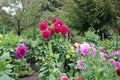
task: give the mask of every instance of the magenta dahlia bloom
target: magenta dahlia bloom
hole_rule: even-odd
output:
[[[50,30],[43,30],[42,33],[42,38],[45,39],[49,39],[51,35],[51,34]]]
[[[102,46],[100,49],[100,52],[104,52],[104,48]]]
[[[120,68],[120,62],[118,61],[114,61],[113,64],[115,67]]]
[[[77,80],[82,80],[82,78],[80,77],[78,77]]]
[[[61,30],[60,30],[63,35],[67,34],[69,31],[69,30],[68,26],[64,25],[62,25],[61,28]]]
[[[24,44],[20,44],[17,48],[15,52],[15,56],[18,58],[22,58],[26,55],[27,49],[27,48]]]
[[[66,76],[63,76],[59,79],[62,80],[68,80],[70,79]]]
[[[91,47],[90,48],[90,44],[86,43],[82,43],[84,44],[80,44],[80,51],[81,53],[79,54],[86,56],[87,56]]]
[[[106,59],[109,57],[107,53],[106,53],[102,56]]]
[[[57,18],[53,17],[52,18],[52,23],[55,23],[57,20]]]
[[[61,31],[60,26],[54,26],[54,32],[56,33],[60,33]]]
[[[48,22],[49,21],[45,20],[40,23],[38,25],[39,30],[42,30],[43,31],[44,29],[45,31],[48,26]]]
[[[119,77],[120,75],[120,69],[119,67],[116,71],[116,73]]]
[[[64,23],[60,20],[57,20],[54,24],[54,32],[56,33],[60,33],[61,31],[61,27],[63,24]]]

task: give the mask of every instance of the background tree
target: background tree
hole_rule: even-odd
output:
[[[87,30],[88,30],[88,28],[92,27],[96,30],[106,29],[110,28],[115,27],[115,23],[117,22],[119,15],[118,16],[119,12],[119,7],[118,3],[120,2],[119,0],[113,0],[115,1],[111,0],[73,0],[73,2],[69,4],[74,4],[70,6],[72,9],[68,9],[66,10],[70,13],[67,13],[67,17],[69,17],[69,25],[72,25],[70,26],[76,29],[80,31],[78,32],[83,32]]]

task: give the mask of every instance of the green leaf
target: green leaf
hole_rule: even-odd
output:
[[[8,51],[7,53],[3,54],[0,58],[0,62],[4,61],[5,60],[10,57],[10,55]]]
[[[50,74],[49,79],[50,80],[56,80],[54,75],[52,74]]]
[[[12,68],[12,65],[11,64],[7,64],[6,67],[6,68],[10,68],[8,69]]]
[[[1,76],[0,75],[0,80],[16,80],[12,78],[5,74]]]

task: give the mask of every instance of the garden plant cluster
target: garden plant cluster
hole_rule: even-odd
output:
[[[44,20],[38,24],[38,28],[36,36],[37,36],[36,40],[28,39],[27,37],[23,36],[17,36],[12,32],[5,35],[0,34],[0,80],[15,80],[21,77],[26,75],[30,75],[34,73],[34,71],[30,66],[31,63],[35,63],[35,64],[39,69],[39,71],[38,80],[120,80],[120,51],[119,42],[120,38],[118,35],[115,39],[114,37],[116,36],[111,37],[111,39],[100,40],[100,38],[94,31],[90,30],[85,33],[85,36],[81,36],[80,38],[80,42],[79,43],[75,42],[73,44],[69,38],[68,40],[70,30],[68,26],[64,24],[62,20],[55,18],[57,17],[52,17],[51,23],[50,23],[46,20]]]

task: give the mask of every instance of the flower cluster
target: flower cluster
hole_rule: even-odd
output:
[[[116,73],[119,77],[120,75],[120,61],[115,60],[117,57],[118,56],[120,55],[120,50],[117,50],[113,52],[110,52],[112,53],[108,55],[108,54],[104,52],[104,48],[100,48],[101,53],[100,54],[103,62],[104,61],[107,59],[108,59],[110,60],[109,61],[113,66],[117,68],[116,71]],[[110,59],[109,58],[110,56],[114,58],[115,56],[115,59]]]
[[[62,80],[72,80],[67,77],[67,76],[63,76],[59,79]],[[78,77],[77,80],[82,80],[82,78],[80,77]]]
[[[26,55],[27,49],[27,48],[24,44],[20,44],[15,51],[15,56],[18,58],[22,58]]]
[[[78,60],[77,63],[78,69],[83,70],[81,69],[86,69],[86,66],[83,65],[84,60]]]
[[[93,43],[89,44],[90,43],[82,43],[84,44],[79,44],[77,47],[76,52],[79,52],[81,54],[79,55],[87,56],[89,54],[95,55],[97,51]]]
[[[42,32],[41,37],[42,35],[42,38],[47,40],[48,39],[50,38],[53,32],[58,34],[59,33],[63,34],[64,35],[68,33],[69,31],[68,26],[63,23],[62,20],[60,20],[54,17],[52,17],[52,20],[53,28],[48,27],[48,21],[46,20],[44,20],[40,23],[38,25],[39,30],[43,31]]]

